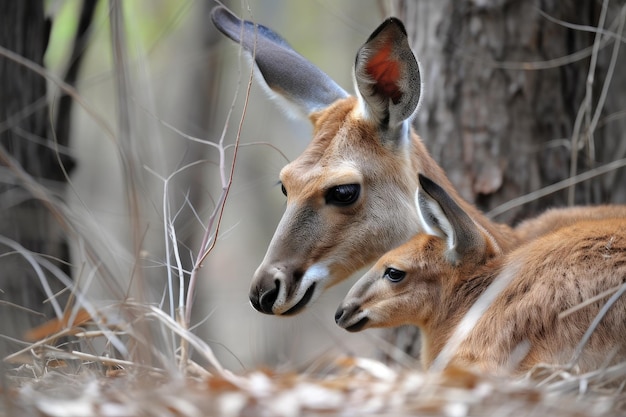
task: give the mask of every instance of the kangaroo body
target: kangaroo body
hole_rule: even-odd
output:
[[[578,345],[611,295],[617,293],[626,281],[626,219],[623,206],[610,206],[564,210],[565,220],[556,222],[558,212],[547,213],[543,220],[550,220],[554,227],[532,240],[505,254],[495,248],[493,242],[470,217],[435,183],[423,178],[417,200],[419,217],[431,234],[418,234],[406,243],[384,255],[353,287],[337,310],[336,322],[347,330],[358,331],[370,327],[389,327],[410,324],[420,327],[422,335],[421,357],[424,367],[429,368],[447,348],[452,348],[444,363],[495,372],[506,371],[523,372],[540,363],[567,364],[574,358],[577,371],[587,371],[626,358],[626,297],[619,297],[595,327],[585,347],[577,354]]]

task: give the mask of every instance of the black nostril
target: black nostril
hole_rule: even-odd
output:
[[[344,309],[341,307],[339,307],[336,312],[335,315],[335,322],[338,324],[344,312]]]
[[[294,282],[297,283],[301,280],[304,274],[304,272],[300,270],[296,270],[295,272],[294,270],[293,276]]]
[[[263,291],[263,289],[259,289],[259,297],[258,304],[259,306],[258,310],[264,313],[269,314],[273,314],[272,308],[278,296],[279,291],[280,287],[280,280],[274,280],[274,287],[268,290]]]

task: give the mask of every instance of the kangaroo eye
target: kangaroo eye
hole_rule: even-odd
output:
[[[399,282],[405,277],[406,273],[406,272],[393,268],[387,268],[384,274],[384,278],[385,278],[392,282]]]
[[[287,191],[284,185],[284,184],[281,183],[281,190],[284,195],[287,196]]]
[[[358,199],[360,192],[360,184],[347,184],[333,187],[328,190],[326,194],[326,203],[335,205],[340,206],[347,206],[352,204]]]

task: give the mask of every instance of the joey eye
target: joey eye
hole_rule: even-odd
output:
[[[387,268],[383,276],[385,278],[392,282],[399,282],[405,277],[406,273],[406,272],[393,268]]]
[[[284,195],[287,196],[287,191],[284,185],[284,184],[281,183],[281,190]]]
[[[326,203],[335,205],[340,206],[347,206],[352,204],[358,199],[360,192],[360,184],[347,184],[345,185],[339,185],[331,188],[327,191],[326,196]]]

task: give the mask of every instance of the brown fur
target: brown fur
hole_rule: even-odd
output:
[[[280,175],[281,181],[288,191],[288,205],[298,208],[283,215],[286,225],[280,225],[268,250],[268,257],[258,271],[262,271],[286,260],[303,271],[320,260],[328,261],[333,278],[325,287],[329,287],[349,277],[352,273],[376,260],[383,253],[406,240],[419,229],[414,210],[414,194],[418,186],[417,173],[424,173],[440,183],[464,209],[468,211],[504,251],[517,245],[518,240],[509,226],[493,223],[478,210],[460,197],[439,165],[433,160],[418,135],[412,131],[410,149],[406,152],[385,144],[380,138],[376,124],[360,119],[356,111],[357,98],[351,97],[337,102],[324,111],[316,113],[311,118],[314,123],[314,136],[310,144],[298,158],[283,168]],[[328,186],[358,181],[332,181],[332,176],[338,168],[347,165],[354,166],[361,176],[365,195],[360,204],[344,209],[324,205],[324,193]],[[306,207],[309,214],[315,213],[316,219],[308,221],[301,216]],[[271,275],[263,274],[260,279],[276,279]]]
[[[518,238],[522,242],[526,242],[543,235],[549,232],[569,225],[581,220],[587,220],[611,218],[626,218],[626,205],[600,205],[598,206],[584,207],[580,206],[550,209],[538,216],[524,221],[515,227],[515,232]]]
[[[410,126],[421,96],[421,77],[418,63],[410,48],[404,27],[398,19],[391,18],[382,23],[357,52],[354,75],[359,98],[351,97],[324,74],[284,44],[277,34],[269,35],[270,29],[257,32],[251,22],[243,24],[225,9],[217,7],[211,16],[218,28],[238,43],[244,31],[243,46],[252,53],[267,85],[275,94],[287,100],[291,107],[307,114],[314,127],[313,139],[305,151],[281,171],[280,178],[287,193],[287,207],[261,264],[253,277],[249,297],[254,308],[268,314],[295,314],[324,291],[375,260],[385,252],[409,239],[420,227],[414,208],[414,194],[418,186],[417,174],[424,174],[439,184],[475,221],[497,251],[507,252],[519,244],[519,237],[509,226],[493,223],[457,193],[441,168],[430,156],[420,138]],[[328,192],[339,186],[359,186],[359,198],[346,205],[327,203]],[[551,224],[534,225],[534,233]]]
[[[255,275],[252,288],[264,283],[257,279],[274,281],[274,275],[261,273],[279,264],[286,268],[305,270],[322,259],[328,263],[333,279],[326,284],[326,288],[344,280],[359,269],[371,263],[388,250],[407,240],[419,229],[414,208],[414,192],[418,188],[417,173],[425,174],[439,184],[482,228],[497,250],[508,252],[520,244],[564,225],[570,224],[582,218],[596,218],[609,217],[626,212],[624,207],[600,206],[592,210],[576,208],[555,209],[540,217],[523,222],[514,230],[508,226],[491,221],[475,207],[461,198],[440,167],[432,158],[418,135],[411,130],[410,154],[386,145],[379,136],[376,125],[360,118],[356,110],[358,103],[356,98],[351,97],[338,101],[328,108],[310,116],[314,126],[314,136],[310,144],[300,156],[281,170],[280,179],[289,192],[288,203],[294,209],[282,216],[286,224],[280,225],[268,250],[268,256]],[[347,165],[354,167],[364,185],[365,198],[358,204],[349,208],[330,207],[324,203],[324,193],[329,185],[359,181],[340,180],[334,181],[331,177]],[[288,277],[284,280],[292,295],[299,282]]]
[[[340,324],[348,328],[359,318],[367,317],[367,323],[361,328],[394,326],[412,324],[420,327],[423,336],[422,362],[427,369],[442,350],[467,312],[495,279],[511,278],[510,282],[483,314],[452,357],[451,365],[473,367],[492,372],[511,370],[517,373],[525,372],[538,363],[561,364],[568,363],[579,341],[610,295],[604,297],[562,318],[558,314],[626,282],[626,218],[575,221],[523,245],[506,255],[497,255],[487,244],[482,259],[465,260],[455,267],[443,259],[447,244],[441,238],[420,233],[407,243],[383,256],[370,271],[355,284],[338,311],[350,311]],[[626,358],[626,297],[621,297],[611,308],[595,330],[574,370],[583,372]],[[401,282],[393,283],[382,277],[389,266],[408,273]],[[519,357],[510,356],[518,348],[521,353]],[[552,213],[547,217],[556,219]]]

